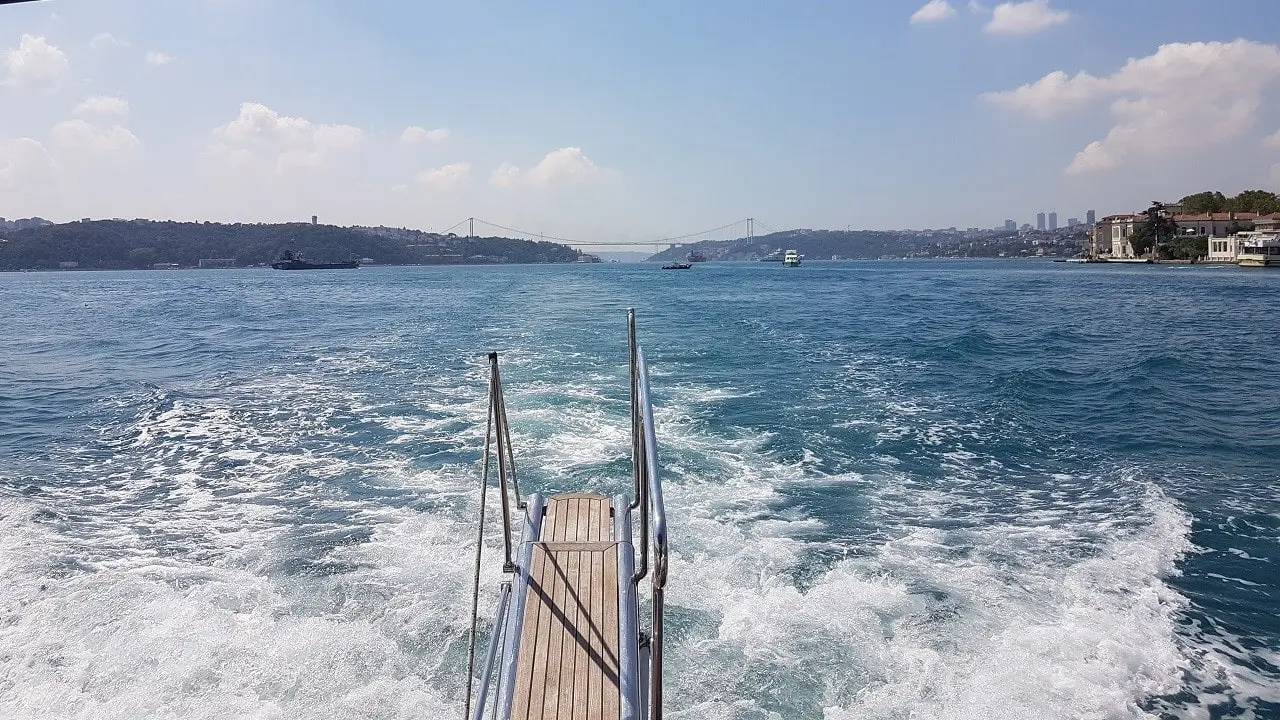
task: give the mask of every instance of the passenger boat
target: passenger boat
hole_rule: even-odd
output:
[[[272,263],[271,268],[279,270],[310,270],[333,269],[354,269],[359,267],[359,261],[355,260],[333,263],[313,263],[305,260],[300,252],[285,250],[278,261]]]
[[[1280,235],[1269,233],[1241,233],[1240,248],[1237,257],[1239,267],[1280,267]]]
[[[479,509],[465,711],[466,720],[549,720],[555,717],[576,720],[661,720],[663,707],[663,614],[668,561],[668,538],[646,359],[636,340],[634,311],[628,310],[632,459],[630,480],[617,479],[627,489],[611,496],[587,492],[522,495],[517,479],[497,353],[489,353],[489,406]],[[503,572],[487,650],[477,668],[479,600],[487,501],[491,484],[496,484],[499,495],[503,540]],[[649,577],[648,627],[639,614],[641,581]],[[513,522],[520,526],[520,538],[513,537]]]
[[[788,249],[785,254],[783,261],[783,266],[790,267],[799,266],[801,263],[801,259],[796,250],[792,249]]]
[[[697,250],[694,250],[689,252],[686,259],[689,263],[707,262],[709,257],[705,254]]]
[[[686,270],[692,268],[692,264],[688,263],[676,262],[675,262],[661,266],[663,270]]]

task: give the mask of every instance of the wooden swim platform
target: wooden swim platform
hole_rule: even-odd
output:
[[[490,352],[489,420],[483,454],[467,666],[465,718],[478,720],[663,720],[662,630],[669,550],[646,361],[635,340],[634,312],[628,311],[632,453],[630,495],[625,490],[610,497],[586,492],[556,494],[548,498],[537,492],[522,494],[517,480],[497,355]],[[486,532],[485,520],[490,476],[495,468],[501,515],[503,580],[483,662],[476,666],[480,588]],[[639,618],[639,583],[649,577],[648,629]],[[632,517],[638,518],[638,532],[633,532]]]
[[[612,506],[605,496],[586,493],[569,493],[548,498],[540,541],[533,544],[521,637],[516,662],[516,680],[511,720],[615,720],[619,717],[620,695],[619,680],[618,543],[613,540]]]

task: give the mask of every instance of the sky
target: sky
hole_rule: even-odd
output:
[[[753,0],[652,1],[647,3],[332,0],[47,0],[0,8],[0,217],[111,217],[244,222],[309,220],[443,230],[468,217],[555,237],[606,242],[650,241],[758,217],[762,228],[875,229],[992,226],[1056,210],[1060,219],[1127,212],[1202,190],[1280,189],[1280,47],[1269,30],[1280,25],[1276,0],[1163,0],[1159,4],[1108,0],[793,2]]]

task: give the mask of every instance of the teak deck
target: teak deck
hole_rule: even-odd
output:
[[[610,502],[603,496],[583,493],[557,495],[548,500],[540,541],[534,545],[529,575],[529,585],[517,658],[516,682],[511,715],[512,720],[617,720],[619,713],[618,545],[613,540]]]

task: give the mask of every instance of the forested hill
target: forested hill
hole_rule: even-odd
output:
[[[1055,255],[1071,255],[1078,251],[1083,235],[1083,225],[1054,231],[1021,233],[1003,230],[955,231],[951,230],[921,231],[816,230],[802,229],[778,232],[767,235],[727,241],[707,241],[670,248],[651,257],[652,262],[683,259],[690,251],[697,250],[712,260],[757,260],[775,251],[794,249],[809,259],[873,259],[887,257],[982,257],[1013,256],[1033,254],[1042,246]]]
[[[269,264],[290,247],[316,262],[368,258],[379,264],[506,263],[549,263],[577,261],[580,252],[561,244],[496,237],[480,238],[460,237],[389,228],[347,228],[329,225],[293,224],[233,224],[106,220],[60,224],[0,232],[0,270],[53,269],[64,263],[75,263],[81,269],[114,269],[149,268],[161,263],[196,267],[201,259],[231,259],[236,267]]]

